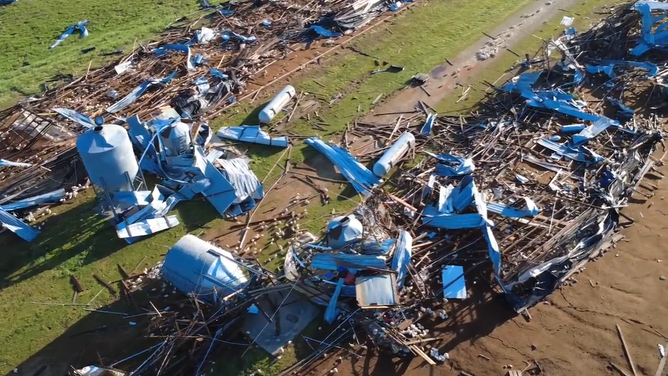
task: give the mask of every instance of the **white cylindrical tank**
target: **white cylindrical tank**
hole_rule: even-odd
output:
[[[286,85],[262,110],[258,116],[261,123],[266,124],[270,123],[275,116],[283,109],[296,94],[295,88],[290,85]]]
[[[406,132],[393,144],[373,166],[373,173],[379,177],[382,177],[389,173],[392,168],[415,144],[415,137],[410,132]]]
[[[167,253],[161,269],[162,276],[177,289],[185,294],[194,293],[206,302],[216,303],[218,299],[230,294],[248,285],[248,280],[239,265],[235,262],[232,254],[192,235],[188,234],[181,238]]]
[[[188,152],[192,147],[191,142],[190,127],[184,123],[179,121],[169,125],[160,131],[160,135],[162,144],[165,149],[166,156],[173,157],[182,155]]]
[[[332,219],[327,226],[327,236],[328,244],[334,249],[340,249],[347,245],[360,239],[363,234],[363,225],[353,214],[346,216],[340,216]]]
[[[87,131],[78,137],[76,143],[77,149],[91,181],[95,185],[105,189],[109,192],[128,191],[134,190],[133,183],[139,171],[139,167],[133,151],[132,143],[127,132],[122,126],[107,124]]]

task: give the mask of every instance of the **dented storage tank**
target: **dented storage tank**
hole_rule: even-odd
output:
[[[406,132],[391,146],[373,166],[373,173],[379,177],[382,177],[389,173],[389,172],[394,166],[415,144],[415,137],[410,132]]]
[[[270,123],[275,116],[285,107],[296,94],[295,88],[290,85],[287,85],[265,106],[258,116],[261,123],[266,124]]]
[[[362,238],[364,228],[362,223],[353,214],[346,216],[341,216],[333,218],[328,224],[326,229],[328,244],[334,249],[340,249]]]
[[[194,294],[204,301],[215,304],[221,298],[245,287],[248,283],[248,279],[235,259],[232,254],[192,235],[188,234],[181,238],[167,253],[161,270],[163,277],[177,289],[185,294]]]
[[[126,130],[119,125],[107,124],[109,125],[98,126],[82,134],[77,138],[76,146],[93,185],[100,187],[109,192],[128,191],[134,190],[133,185],[139,171],[139,167],[133,151],[132,143]]]

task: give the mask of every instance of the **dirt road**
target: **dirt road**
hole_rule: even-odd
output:
[[[466,82],[480,72],[494,64],[496,59],[492,58],[480,62],[475,55],[492,39],[483,35],[478,41],[459,53],[456,57],[448,59],[452,65],[446,62],[429,72],[430,80],[423,86],[429,94],[418,87],[408,87],[396,93],[390,98],[367,115],[368,120],[382,122],[391,121],[396,117],[393,115],[374,116],[374,113],[379,113],[411,111],[419,99],[432,107],[453,93],[457,82]],[[567,14],[563,10],[576,4],[578,0],[558,0],[556,1],[535,1],[496,27],[489,35],[498,39],[505,46],[511,48],[528,35],[539,29],[542,24],[560,14]]]

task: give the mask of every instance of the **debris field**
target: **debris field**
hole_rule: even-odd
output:
[[[304,231],[310,200],[328,203],[329,193],[311,178],[298,177],[314,186],[314,196],[292,196],[279,217],[258,219],[253,216],[280,180],[291,178],[290,156],[296,137],[280,133],[274,117],[283,112],[288,123],[300,104],[296,88],[287,85],[261,112],[259,125],[230,126],[215,132],[206,122],[240,99],[255,78],[299,43],[338,38],[402,4],[362,1],[349,5],[337,2],[313,9],[313,3],[237,4],[214,10],[209,26],[194,30],[187,26],[168,32],[162,42],[139,47],[124,59],[6,110],[0,119],[3,148],[0,173],[0,220],[5,227],[28,242],[40,235],[29,223],[37,213],[33,209],[71,197],[85,170],[100,203],[101,212],[110,218],[119,237],[130,243],[177,225],[179,220],[168,212],[179,202],[201,196],[224,218],[235,218],[243,236],[233,245],[212,244],[190,234],[180,238],[156,267],[138,272],[121,270],[120,290],[131,306],[125,313],[81,304],[97,314],[117,315],[142,329],[141,341],[113,355],[116,360],[108,364],[72,364],[72,375],[216,375],[215,363],[232,347],[242,355],[258,347],[279,361],[286,348],[299,342],[312,352],[282,371],[280,375],[307,374],[327,355],[357,359],[370,345],[391,357],[420,358],[434,368],[451,361],[442,338],[433,334],[432,326],[448,321],[451,304],[468,304],[472,280],[506,299],[508,305],[530,320],[530,309],[556,289],[577,282],[575,276],[623,238],[619,231],[635,221],[621,210],[634,200],[652,198],[655,188],[645,176],[663,177],[656,167],[663,165],[665,112],[668,96],[665,22],[668,3],[643,1],[617,7],[608,17],[582,33],[572,28],[516,64],[517,75],[499,86],[490,85],[490,94],[468,115],[439,115],[422,101],[390,123],[355,121],[334,142],[307,135],[303,142],[333,164],[359,197],[359,205],[349,213],[333,215],[321,235]],[[268,188],[255,176],[246,158],[233,147],[238,143],[254,143],[286,149],[275,164],[285,172]],[[276,250],[281,266],[271,271],[256,258],[263,246]],[[616,327],[632,373],[638,373],[620,327]],[[541,374],[541,365],[536,362],[513,374]],[[313,338],[306,328],[319,321],[326,329]],[[158,176],[160,183],[150,188],[144,173]],[[45,179],[57,171],[66,180]],[[358,152],[361,140],[369,140],[364,152]],[[337,373],[336,364],[326,372]]]

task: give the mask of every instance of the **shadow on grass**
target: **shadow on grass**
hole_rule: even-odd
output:
[[[142,289],[131,293],[86,315],[66,329],[63,333],[18,365],[11,365],[19,370],[21,375],[42,375],[65,376],[70,367],[79,368],[89,365],[112,367],[128,372],[137,369],[151,354],[153,350],[140,353],[158,344],[168,336],[174,334],[169,316],[178,313],[180,317],[190,317],[196,310],[183,294],[170,292],[171,287],[163,288],[160,280],[150,280]],[[250,342],[241,332],[240,318],[230,318],[211,323],[196,334],[189,328],[187,319],[179,320],[183,325],[180,330],[190,335],[183,337],[183,345],[170,351],[170,361],[161,375],[180,376],[193,376],[205,356],[207,362],[215,362],[203,367],[200,374],[209,373],[213,367],[214,374],[229,376],[240,376],[260,369],[264,375],[270,375],[290,366],[293,362],[308,356],[313,350],[304,340],[301,335],[296,337],[289,355],[287,350],[283,360],[273,357],[259,348],[252,347],[245,353]],[[329,330],[318,330],[321,324],[317,318],[301,333],[306,336],[322,338],[328,336]],[[82,303],[90,301],[98,290],[97,286],[80,294],[78,301]],[[83,306],[48,307],[54,310],[62,310],[64,317],[71,316],[73,310],[84,310]],[[221,327],[229,328],[212,347],[211,337]],[[141,374],[154,376],[157,372],[155,366]],[[161,319],[154,314],[154,309],[160,311],[165,318]],[[6,376],[14,375],[14,371],[7,371]],[[122,292],[122,286],[118,282],[117,289]],[[90,310],[98,306],[91,304]]]
[[[10,232],[0,235],[3,256],[0,260],[0,290],[21,282],[49,270],[60,267],[66,269],[71,265],[71,269],[76,269],[107,257],[129,245],[122,239],[118,238],[112,222],[98,215],[96,208],[98,204],[97,199],[91,198],[80,204],[65,204],[72,206],[68,210],[47,219],[38,226],[44,226],[43,230],[33,242],[27,243]],[[213,207],[201,197],[191,201],[179,203],[175,210],[187,232],[191,232],[211,227],[214,220],[220,217]],[[141,238],[136,244],[140,245],[160,234]],[[63,270],[64,275],[73,274],[68,270]],[[147,242],[146,246],[154,245]]]
[[[143,308],[134,308],[127,296],[98,309],[109,312],[114,312],[118,314],[91,312],[69,327],[59,336],[20,364],[15,366],[19,370],[21,375],[45,375],[61,376],[66,375],[71,366],[78,368],[89,365],[97,365],[110,366],[114,362],[143,350],[160,342],[161,338],[151,338],[144,336],[144,331],[152,316],[148,316]],[[149,290],[136,291],[129,295],[138,307],[149,307],[149,302],[161,298],[163,293],[160,289],[159,282],[155,282],[157,290],[151,293],[144,292]],[[84,304],[92,299],[98,290],[97,286],[80,295],[78,301]],[[72,310],[84,310],[83,305],[75,307],[48,307],[54,310],[61,310],[64,317],[71,316]],[[122,364],[117,368],[130,369],[146,358],[139,357],[135,360]],[[127,318],[121,314],[133,315],[144,314],[136,317]],[[171,302],[167,300],[157,307],[160,307]],[[15,375],[12,370],[6,376]],[[91,309],[98,306],[91,304]],[[176,298],[176,293],[170,297]],[[120,282],[117,287],[121,289]]]
[[[27,243],[11,234],[3,234],[3,252],[4,256],[0,262],[0,288],[5,288],[57,267],[71,259],[79,258],[76,262],[78,266],[87,264],[108,256],[127,245],[123,240],[117,238],[115,231],[110,222],[98,215],[94,209],[98,202],[94,198],[78,205],[72,204],[71,208],[44,221],[38,226],[43,226],[43,230],[33,242]]]

